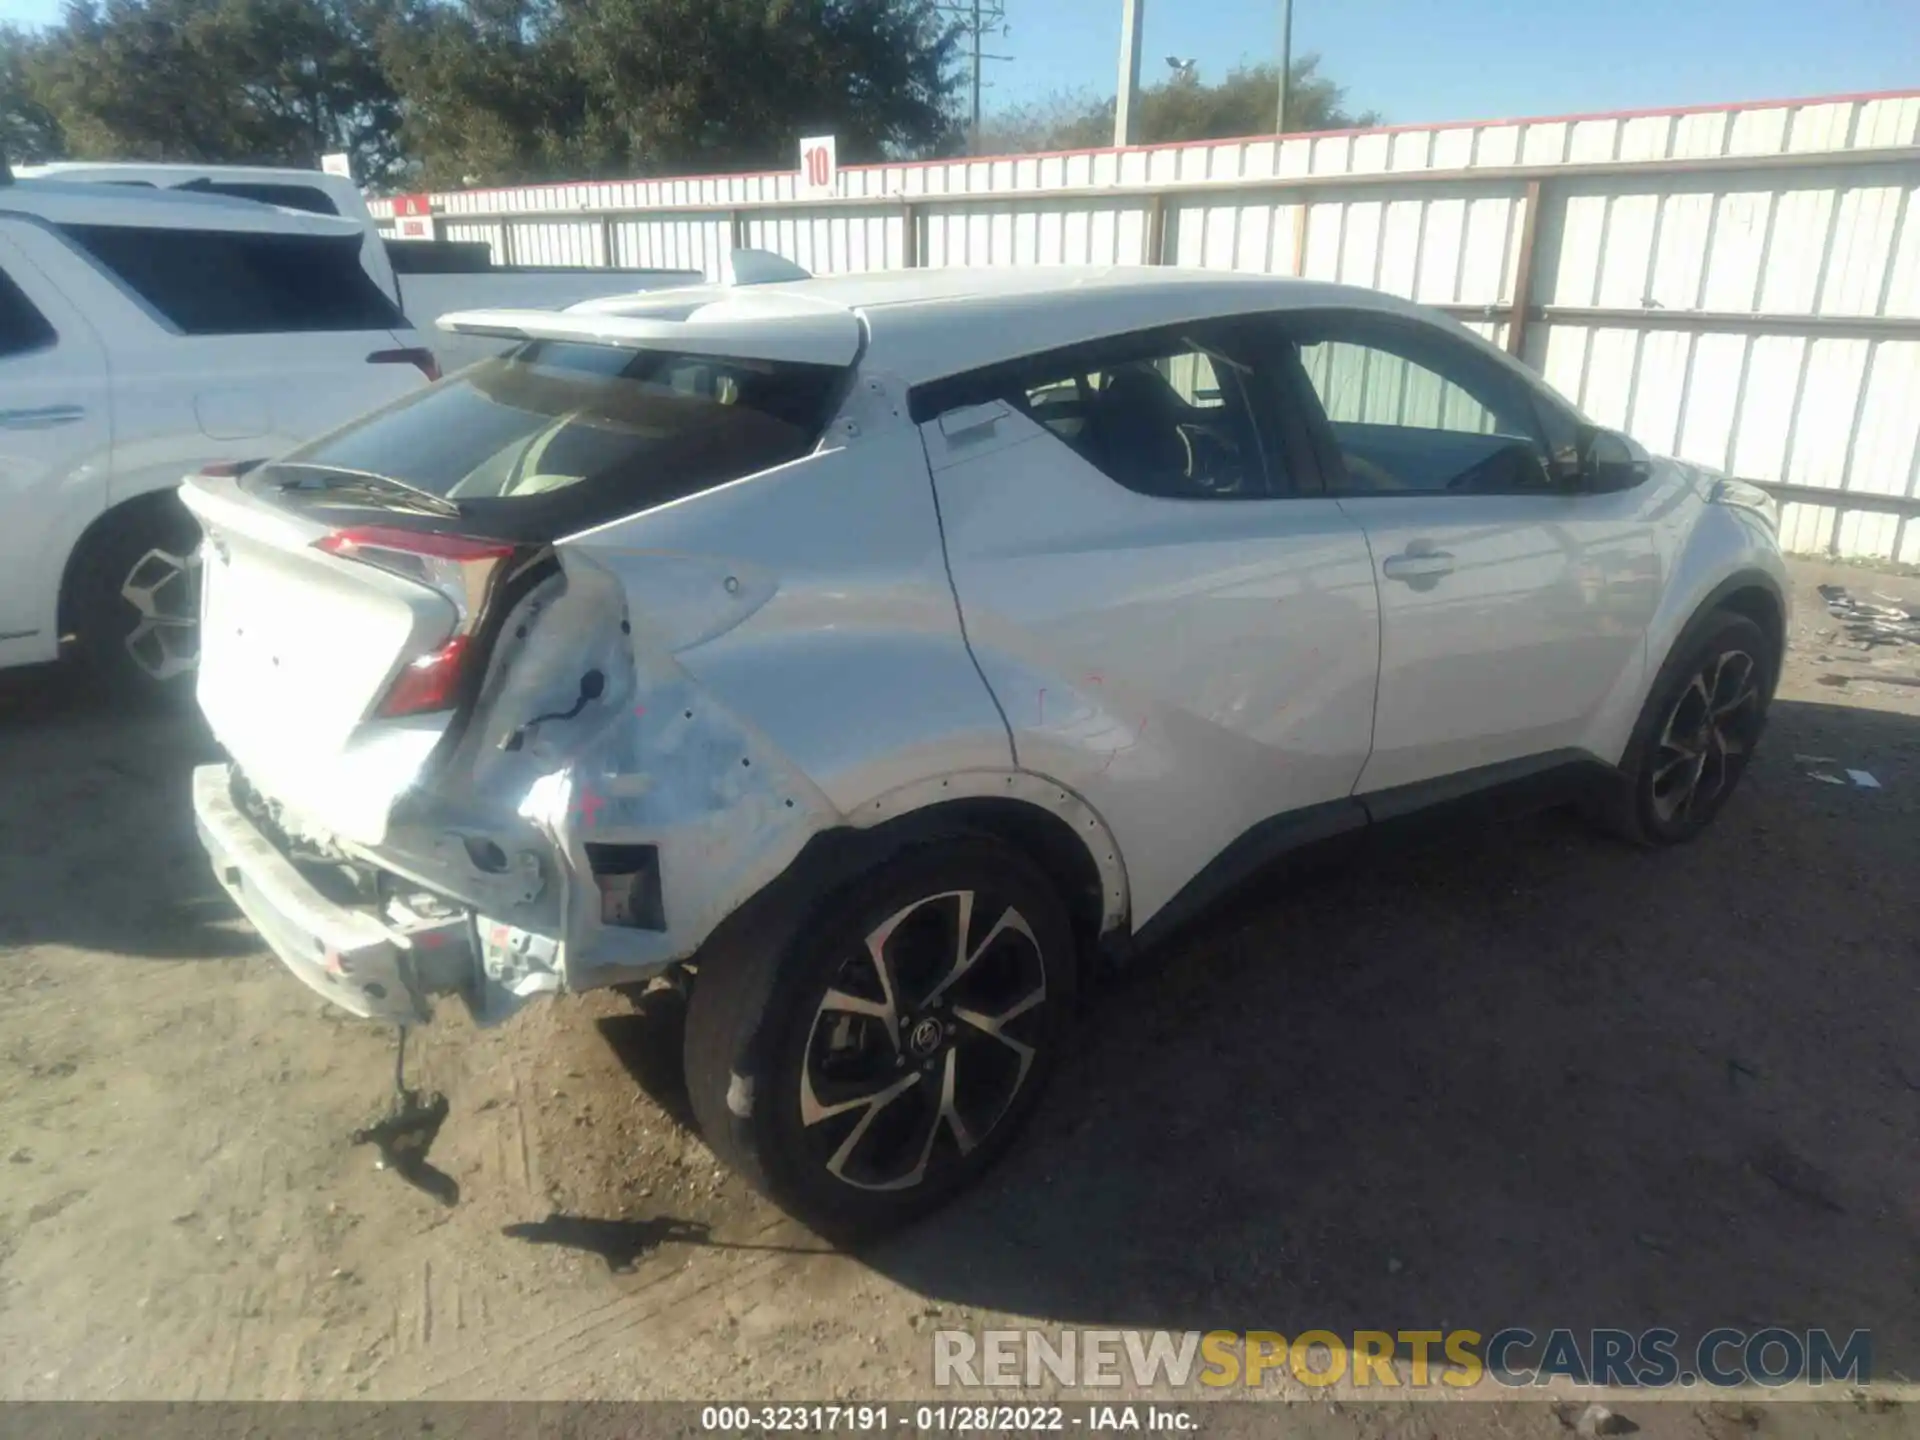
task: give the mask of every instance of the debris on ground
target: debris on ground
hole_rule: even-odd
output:
[[[459,1199],[458,1182],[425,1159],[449,1112],[449,1102],[443,1094],[403,1090],[390,1112],[373,1124],[354,1131],[350,1139],[356,1145],[373,1144],[380,1154],[375,1168],[393,1170],[399,1177],[446,1205],[454,1205]]]
[[[449,1102],[444,1094],[413,1089],[405,1084],[406,1026],[398,1028],[393,1077],[393,1100],[387,1113],[375,1123],[355,1130],[350,1138],[354,1145],[373,1144],[380,1154],[375,1168],[394,1171],[404,1180],[447,1206],[457,1204],[460,1191],[456,1180],[427,1161],[426,1157],[450,1111]]]
[[[1845,629],[1852,640],[1869,648],[1881,645],[1920,645],[1920,607],[1902,602],[1896,597],[1875,592],[1874,602],[1864,602],[1852,596],[1845,586],[1827,583],[1818,587],[1830,613],[1845,623]]]
[[[1800,754],[1794,754],[1793,759],[1805,777],[1820,783],[1866,789],[1879,789],[1884,788],[1879,780],[1870,772],[1863,769],[1840,767],[1835,757]],[[1836,768],[1841,773],[1833,773]]]
[[[1831,671],[1817,677],[1817,683],[1835,688],[1848,688],[1858,684],[1920,687],[1920,603],[1908,601],[1886,592],[1874,591],[1868,599],[1857,598],[1841,584],[1826,584],[1818,587],[1820,598],[1840,627],[1818,631],[1818,662],[1853,667],[1846,673]]]
[[[1634,1433],[1640,1428],[1635,1422],[1599,1403],[1590,1403],[1574,1417],[1570,1406],[1560,1407],[1555,1413],[1563,1426],[1584,1437],[1623,1435]]]

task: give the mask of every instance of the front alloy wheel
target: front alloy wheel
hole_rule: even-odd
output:
[[[1019,851],[992,838],[965,834],[920,845],[862,876],[801,920],[783,941],[726,945],[702,959],[686,1033],[688,1095],[703,1132],[717,1153],[794,1214],[827,1233],[853,1238],[888,1229],[940,1205],[976,1178],[1011,1142],[1033,1110],[1062,1042],[1074,984],[1073,941],[1064,908],[1049,879]]]
[[[1759,669],[1753,656],[1738,648],[1715,652],[1692,677],[1671,708],[1655,749],[1651,779],[1651,807],[1664,826],[1684,825],[1699,807],[1714,807],[1723,798],[1751,744],[1762,702],[1756,680]]]
[[[1685,841],[1707,826],[1735,789],[1761,735],[1773,686],[1776,648],[1751,617],[1724,611],[1707,615],[1673,652],[1646,701],[1617,784],[1594,798],[1593,813],[1609,830],[1634,843],[1656,846]]]

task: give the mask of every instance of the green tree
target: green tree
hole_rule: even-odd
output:
[[[14,164],[28,164],[61,158],[66,154],[66,140],[58,118],[42,101],[36,74],[45,44],[34,35],[15,26],[0,26],[0,158]]]
[[[463,3],[418,6],[388,33],[384,50],[388,72],[406,100],[401,137],[408,153],[418,160],[420,183],[445,188],[523,178],[552,178],[589,172],[588,94],[571,69],[563,17],[551,0],[467,0]]]
[[[1056,91],[1045,99],[1005,107],[983,115],[976,153],[991,155],[1092,148],[1109,145],[1112,140],[1114,101],[1101,99],[1087,91]]]
[[[953,131],[953,35],[926,0],[468,0],[416,11],[388,44],[388,66],[407,99],[406,137],[434,184],[790,166],[797,139],[808,133],[835,133],[848,162],[940,149]]]
[[[1204,84],[1193,73],[1180,73],[1141,89],[1133,125],[1136,143],[1160,143],[1272,134],[1277,94],[1277,65],[1238,66],[1217,84]],[[1045,101],[1006,109],[982,121],[981,153],[1012,153],[1105,146],[1111,143],[1116,101],[1080,93],[1057,93]],[[1292,61],[1288,101],[1288,133],[1358,127],[1381,123],[1375,111],[1351,112],[1345,107],[1346,89],[1319,72],[1319,56],[1307,54]]]
[[[61,25],[40,38],[29,69],[30,93],[57,121],[76,157],[315,165],[323,154],[342,150],[353,157],[356,176],[378,184],[398,170],[401,102],[378,57],[386,31],[396,21],[398,0],[73,0]]]

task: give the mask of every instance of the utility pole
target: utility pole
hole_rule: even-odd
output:
[[[1123,0],[1123,15],[1113,144],[1118,147],[1132,143],[1132,119],[1139,92],[1144,0]]]
[[[981,126],[982,56],[981,46],[982,12],[981,0],[973,0],[970,30],[971,50],[971,110],[970,133],[971,148],[977,153]]]
[[[1281,9],[1277,116],[1276,121],[1276,134],[1285,134],[1287,127],[1287,114],[1290,83],[1292,0],[1280,0]]]
[[[934,7],[967,36],[966,53],[970,62],[969,81],[970,104],[969,117],[969,152],[978,154],[982,116],[983,62],[1010,60],[1011,56],[986,53],[983,47],[984,35],[995,29],[1005,32],[1005,10],[1003,0],[945,0]]]

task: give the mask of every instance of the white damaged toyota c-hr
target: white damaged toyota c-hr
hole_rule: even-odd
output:
[[[842,1233],[894,1224],[952,1195],[1006,1147],[1041,1095],[1073,997],[1098,961],[1149,946],[1285,850],[1489,796],[1579,801],[1623,836],[1655,846],[1692,837],[1728,799],[1758,738],[1782,657],[1786,589],[1769,498],[1595,427],[1514,360],[1448,320],[1376,293],[1293,280],[1159,269],[923,271],[656,292],[555,312],[472,312],[441,323],[525,343],[245,475],[193,477],[184,496],[206,531],[201,705],[232,761],[195,772],[198,825],[224,886],[294,974],[353,1013],[413,1025],[445,994],[493,1020],[534,996],[694,973],[684,1049],[693,1110],[714,1149],[799,1216]]]

